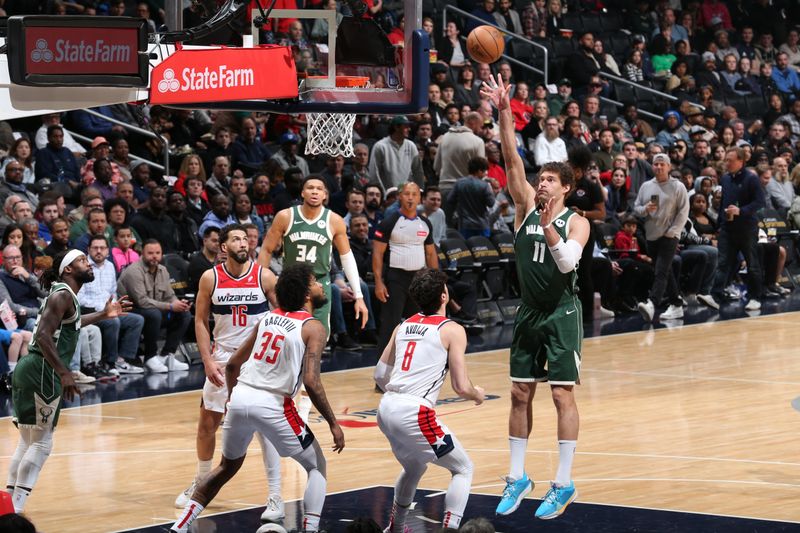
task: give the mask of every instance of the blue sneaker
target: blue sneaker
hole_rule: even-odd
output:
[[[501,515],[506,515],[510,514],[516,510],[526,495],[532,491],[533,487],[533,483],[525,473],[522,478],[518,480],[514,480],[511,478],[503,478],[506,482],[506,486],[504,490],[499,504],[496,509],[496,514]]]
[[[535,514],[536,518],[547,520],[556,518],[564,512],[569,504],[573,502],[577,497],[578,493],[574,485],[574,482],[570,482],[570,485],[565,487],[559,487],[554,484],[552,484]]]

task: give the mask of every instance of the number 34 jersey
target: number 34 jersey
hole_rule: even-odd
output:
[[[306,321],[315,319],[312,315],[305,311],[288,312],[277,309],[267,313],[258,324],[258,331],[252,353],[242,367],[238,381],[253,388],[267,391],[292,398],[297,392],[301,383],[306,346],[302,338],[302,328]]]
[[[218,264],[213,267],[214,277],[214,286],[211,297],[212,311],[214,319],[214,339],[216,346],[227,352],[233,352],[247,340],[253,328],[268,310],[268,301],[262,286],[262,267],[255,262],[251,262],[249,269],[241,277],[234,277],[228,272],[223,263]]]
[[[308,263],[312,265],[314,274],[318,280],[329,278],[333,236],[330,224],[330,210],[323,208],[317,218],[313,220],[309,220],[304,217],[300,206],[292,206],[290,210],[290,217],[289,224],[284,234],[283,240],[284,260],[286,265],[298,263]]]
[[[440,328],[450,320],[440,315],[425,315],[418,313],[401,323],[395,336],[395,361],[389,382],[386,387],[387,391],[415,396],[432,407],[436,404],[438,396],[448,370],[448,352],[443,346],[440,335]]]

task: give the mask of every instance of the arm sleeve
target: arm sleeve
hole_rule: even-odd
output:
[[[342,268],[349,284],[354,293],[356,298],[364,298],[361,289],[361,281],[359,275],[358,267],[352,250],[340,257],[342,265]]]

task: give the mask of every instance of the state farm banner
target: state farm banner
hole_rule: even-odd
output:
[[[155,104],[194,104],[208,102],[239,100],[296,98],[298,94],[297,74],[290,46],[262,46],[253,48],[228,48],[193,50],[179,49],[154,68],[151,74],[150,87],[150,103]]]
[[[137,28],[123,28],[112,31],[106,28],[60,28],[54,32],[53,28],[33,27],[27,30],[25,37],[28,52],[27,63],[27,74],[124,74],[137,73],[139,68],[138,51],[139,45]]]

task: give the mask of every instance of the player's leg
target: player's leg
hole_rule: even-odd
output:
[[[521,304],[515,322],[510,355],[510,373],[512,382],[511,393],[511,408],[509,414],[509,432],[510,466],[501,500],[496,510],[497,514],[506,515],[516,511],[522,500],[533,488],[533,484],[525,472],[525,461],[528,440],[532,429],[533,401],[537,380],[543,379],[544,373],[541,361],[542,345],[537,329],[539,317],[535,310]]]
[[[261,516],[261,520],[273,521],[277,521],[285,517],[285,509],[281,494],[281,458],[275,446],[260,433],[256,432],[256,437],[261,447],[262,453],[262,458],[268,483],[269,491],[269,496],[265,505],[265,510]]]
[[[184,508],[198,485],[201,479],[212,470],[216,439],[216,433],[222,421],[227,395],[227,386],[216,387],[207,378],[204,384],[199,413],[196,440],[197,465],[196,474],[191,484],[181,493],[177,497],[174,504],[176,508]]]
[[[20,444],[17,449],[15,456],[24,449],[16,464],[16,473],[12,495],[12,500],[15,512],[19,513],[23,512],[27,499],[36,483],[42,468],[52,449],[52,439],[53,431],[52,427],[42,428],[20,427],[20,434]],[[15,462],[12,458],[12,468]]]
[[[324,280],[319,280],[323,287],[327,300],[326,304],[313,310],[313,316],[319,320],[326,329],[326,345],[330,335],[330,321],[331,309],[332,291],[329,277]],[[307,423],[311,408],[312,408],[312,403],[306,391],[305,387],[302,383],[297,398],[297,410],[304,423]]]
[[[248,413],[252,400],[246,393],[237,395],[237,386],[232,396],[224,422],[223,431],[222,459],[220,465],[203,478],[194,491],[191,497],[170,530],[179,533],[185,533],[197,517],[219,491],[235,474],[241,468],[254,432],[254,428]]]
[[[327,485],[326,474],[326,461],[317,440],[315,438],[312,443],[299,453],[292,456],[307,472],[308,478],[303,500],[304,510],[302,529],[307,532],[318,531],[319,527],[321,514],[324,504]]]
[[[452,476],[445,498],[445,511],[443,519],[443,528],[457,530],[460,525],[469,496],[473,474],[473,465],[459,441],[451,434],[455,448],[445,455],[435,460],[434,464],[444,467],[451,472]]]
[[[566,315],[564,306],[554,312],[544,329],[548,336],[548,376],[554,403],[557,411],[558,427],[559,464],[555,479],[536,512],[537,518],[550,519],[560,516],[577,497],[577,491],[571,477],[572,466],[579,432],[579,415],[574,393],[574,385],[579,383],[581,341],[583,332],[581,319],[575,317],[580,312]]]

